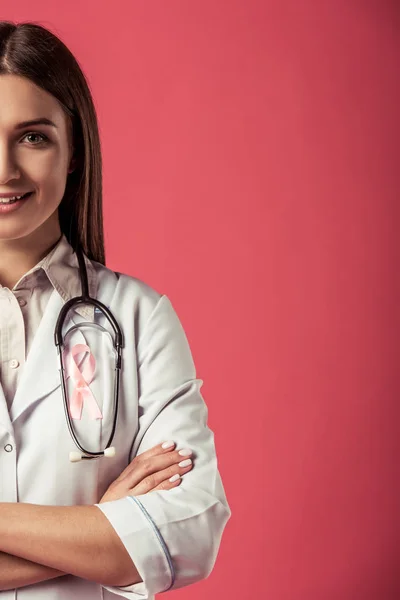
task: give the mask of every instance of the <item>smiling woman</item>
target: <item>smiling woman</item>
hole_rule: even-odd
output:
[[[105,600],[118,597],[152,599],[156,593],[189,585],[208,576],[214,566],[223,531],[230,514],[217,465],[213,434],[207,425],[207,409],[185,332],[169,299],[141,280],[106,268],[102,213],[102,163],[95,107],[84,75],[69,49],[51,32],[37,24],[0,22],[0,474],[0,598],[13,598],[7,590],[18,589],[18,598]],[[116,368],[110,373],[107,362],[110,353],[94,334],[100,330],[116,340]],[[59,323],[64,323],[70,344],[61,350],[58,340]],[[68,365],[72,367],[67,378],[71,389],[70,404],[66,400],[64,375]],[[74,435],[77,431],[91,445],[84,451]],[[108,311],[119,326],[113,330],[105,316]],[[74,443],[76,464],[67,461]],[[111,380],[117,395],[104,392]],[[102,441],[113,438],[113,452]],[[66,350],[66,359],[57,370]]]
[[[75,58],[65,44],[49,31],[35,23],[15,24],[3,21],[0,39],[0,54],[1,96],[4,100],[0,119],[0,193],[35,191],[35,203],[40,212],[35,219],[35,231],[38,221],[46,228],[45,221],[49,218],[56,219],[58,209],[60,230],[75,249],[79,243],[88,257],[104,264],[105,260],[104,251],[102,205],[102,160],[96,111],[86,79]],[[3,182],[4,176],[1,169],[23,170],[24,180],[19,179],[16,191]],[[32,209],[27,203],[24,212]],[[13,228],[11,223],[0,226]],[[35,46],[40,42],[40,52]]]

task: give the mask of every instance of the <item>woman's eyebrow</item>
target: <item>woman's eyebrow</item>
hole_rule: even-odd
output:
[[[55,128],[57,128],[57,126],[54,122],[47,118],[43,117],[31,120],[22,122],[16,125],[14,129],[20,129],[31,126],[38,125],[49,125]]]

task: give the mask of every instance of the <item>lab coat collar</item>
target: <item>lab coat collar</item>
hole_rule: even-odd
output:
[[[81,295],[81,285],[79,271],[79,265],[77,256],[64,233],[54,248],[38,264],[34,269],[41,268],[46,274],[49,280],[62,299],[66,302],[72,298]],[[96,271],[90,260],[84,255],[88,278],[89,293],[92,298],[95,298],[97,294],[97,278]],[[92,305],[82,305],[74,309],[80,315],[93,321],[94,309]]]

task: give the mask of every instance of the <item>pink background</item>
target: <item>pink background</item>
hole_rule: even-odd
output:
[[[104,155],[104,189],[107,265],[140,278],[171,298],[188,335],[215,434],[221,472],[233,514],[225,533],[216,566],[208,580],[167,595],[175,599],[386,600],[400,598],[399,389],[399,245],[399,90],[400,8],[395,0],[176,1],[61,2],[3,0],[1,19],[37,21],[57,33],[74,52],[89,79],[98,111]]]

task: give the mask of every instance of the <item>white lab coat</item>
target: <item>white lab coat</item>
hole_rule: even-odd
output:
[[[117,451],[116,457],[70,463],[68,453],[76,448],[69,434],[64,413],[54,335],[56,320],[64,302],[57,290],[53,291],[26,361],[10,413],[0,386],[0,502],[22,502],[46,505],[96,504],[108,519],[119,536],[144,581],[130,587],[110,587],[69,575],[12,591],[0,591],[0,600],[67,600],[76,599],[95,600],[117,598],[151,600],[156,593],[189,585],[208,576],[216,560],[222,534],[230,513],[218,470],[212,431],[207,426],[207,409],[200,392],[202,380],[198,379],[186,335],[169,299],[139,279],[113,272],[101,264],[85,259],[90,269],[89,291],[112,311],[123,330],[124,343],[117,428],[113,443]],[[152,492],[135,498],[129,497],[97,505],[108,487],[136,455],[166,440],[174,440],[178,448],[189,447],[194,451],[194,468],[184,476],[180,486],[172,490]],[[87,422],[85,441],[89,449],[102,450],[112,422],[106,406],[103,402],[103,420]],[[71,289],[71,296],[80,294],[80,282],[77,270]],[[66,327],[88,320],[74,311]],[[104,317],[95,313],[95,322],[107,327]]]

